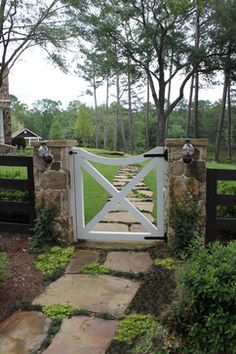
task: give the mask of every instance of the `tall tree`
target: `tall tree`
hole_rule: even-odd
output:
[[[52,59],[62,65],[63,61],[55,48],[62,47],[65,39],[68,38],[67,35],[65,20],[62,16],[65,16],[64,10],[66,6],[61,4],[59,0],[39,1],[35,0],[31,1],[5,0],[1,0],[0,5],[0,75],[0,88],[7,68],[10,69],[22,54],[24,51],[33,46],[38,45],[47,50]]]

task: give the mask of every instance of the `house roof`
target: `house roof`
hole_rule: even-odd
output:
[[[41,137],[37,134],[27,128],[22,128],[20,129],[19,129],[12,134],[12,138],[14,138],[18,136],[22,136],[26,138],[36,138],[41,139]]]

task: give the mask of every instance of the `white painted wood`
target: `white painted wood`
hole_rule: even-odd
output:
[[[76,180],[76,176],[75,159],[75,155],[71,154],[69,160],[70,166],[70,210],[72,219],[73,227],[73,239],[75,243],[77,240],[78,227],[77,222],[77,212],[76,193],[76,185],[77,187]]]
[[[163,192],[164,188],[166,162],[163,157],[153,157],[149,162],[135,177],[120,190],[116,188],[95,168],[88,161],[111,165],[124,166],[132,164],[137,164],[143,161],[149,160],[141,155],[135,157],[123,158],[108,158],[97,156],[79,148],[73,148],[71,171],[72,193],[74,193],[74,201],[75,205],[72,209],[74,214],[75,223],[74,221],[75,238],[100,241],[138,241],[143,240],[147,237],[164,237],[164,196]],[[154,225],[125,197],[152,169],[156,169],[157,181],[157,226]],[[138,222],[142,224],[146,231],[141,233],[127,232],[99,232],[91,231],[109,212],[117,204],[124,206],[136,218]],[[84,217],[84,203],[83,180],[83,168],[111,195],[112,199],[106,203],[102,210],[85,226]],[[163,154],[165,147],[156,147],[146,154]]]
[[[96,155],[93,154],[83,149],[79,148],[74,148],[74,150],[73,151],[83,158],[88,161],[95,162],[102,164],[111,165],[125,166],[133,164],[138,164],[144,161],[147,161],[147,157],[143,157],[144,154],[132,157],[112,158],[103,157]],[[156,147],[147,152],[149,154],[163,154],[165,148],[163,147]]]
[[[100,231],[94,232],[96,231],[92,231],[88,234],[83,234],[85,235],[81,238],[87,240],[91,240],[105,242],[127,241],[144,241],[146,237],[150,237],[150,233],[132,232],[127,233],[123,232],[106,232]]]

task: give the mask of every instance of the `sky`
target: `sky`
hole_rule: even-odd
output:
[[[47,60],[46,55],[40,48],[34,48],[25,53],[15,64],[10,73],[9,80],[10,93],[16,96],[22,103],[26,103],[30,108],[36,100],[45,98],[61,101],[64,108],[66,108],[69,102],[77,99],[90,106],[93,106],[93,97],[85,94],[87,83],[81,78],[74,73],[64,74],[62,71]],[[199,99],[207,99],[211,101],[215,101],[221,98],[221,86],[213,89],[200,90]],[[105,87],[98,90],[98,104],[105,103]],[[172,94],[173,99],[177,94],[175,90],[177,83],[173,85]],[[185,98],[188,98],[188,87],[185,88]]]

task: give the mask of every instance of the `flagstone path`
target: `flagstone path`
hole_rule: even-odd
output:
[[[19,312],[14,314],[0,325],[0,354],[27,354],[34,353],[57,354],[105,354],[116,332],[120,318],[124,315],[127,308],[131,302],[142,282],[121,277],[117,277],[109,275],[89,275],[81,273],[82,267],[87,264],[100,261],[100,254],[98,250],[79,249],[74,254],[63,276],[48,285],[42,294],[34,299],[33,305],[68,304],[80,309],[87,310],[90,315],[84,316],[75,316],[63,319],[60,330],[55,336],[48,348],[40,351],[40,347],[47,334],[52,321],[42,313],[37,311]],[[152,260],[148,252],[127,250],[122,252],[114,251],[108,252],[104,264],[113,270],[120,272],[144,273],[149,271],[152,266]],[[144,229],[133,216],[118,205],[96,226],[98,231],[130,231],[139,232]],[[141,181],[128,196],[129,200],[153,222],[152,214],[153,204],[151,200],[152,193]],[[120,190],[135,175],[139,172],[139,166],[121,167],[114,180],[114,186]],[[113,316],[113,320],[103,319],[95,316],[100,313],[105,313]]]

